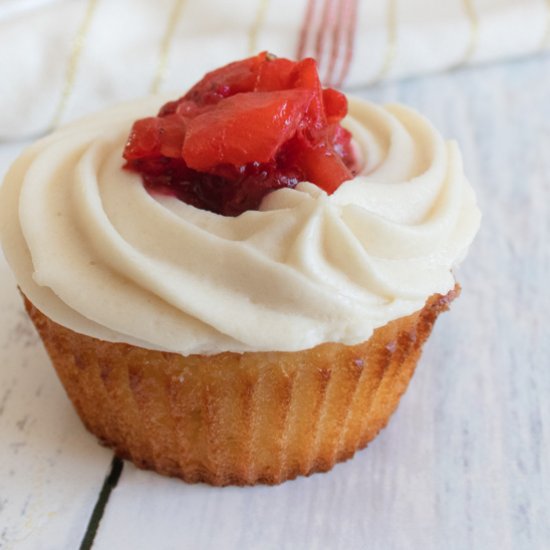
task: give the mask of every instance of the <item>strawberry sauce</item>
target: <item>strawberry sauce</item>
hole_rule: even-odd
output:
[[[310,58],[295,62],[265,53],[233,63],[209,73],[180,99],[166,103],[156,116],[138,120],[134,123],[124,151],[127,169],[140,173],[149,191],[172,195],[193,206],[227,216],[236,216],[245,211],[258,208],[263,197],[271,191],[284,187],[294,188],[300,180],[312,182],[330,194],[343,182],[354,177],[357,168],[351,145],[351,134],[339,124],[347,113],[347,101],[344,95],[333,89],[322,89],[315,62]]]

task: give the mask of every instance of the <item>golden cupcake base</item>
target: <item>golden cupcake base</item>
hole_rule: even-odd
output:
[[[422,310],[378,328],[367,342],[353,346],[329,343],[299,352],[222,353],[214,356],[185,356],[103,341],[76,333],[53,322],[25,299],[26,308],[42,339],[67,393],[86,427],[119,456],[130,460],[139,467],[192,482],[204,482],[218,486],[228,485],[277,484],[295,477],[328,470],[367,445],[388,422],[411,378],[423,345],[437,317],[459,293],[458,286],[445,296],[433,295]]]

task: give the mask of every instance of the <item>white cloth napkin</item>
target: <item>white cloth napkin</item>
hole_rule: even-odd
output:
[[[263,50],[287,57],[315,56],[318,60],[321,74],[326,84],[355,89],[382,80],[456,68],[463,65],[538,53],[550,47],[550,0],[154,0],[0,0],[0,141],[29,138],[47,131],[58,124],[117,101],[143,96],[153,91],[176,90],[175,95],[182,93],[208,70]]]

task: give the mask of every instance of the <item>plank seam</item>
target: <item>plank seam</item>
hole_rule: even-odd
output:
[[[123,469],[124,462],[119,458],[114,456],[112,460],[109,474],[105,479],[89,521],[80,546],[80,550],[90,550],[92,546],[111,493],[116,487]]]

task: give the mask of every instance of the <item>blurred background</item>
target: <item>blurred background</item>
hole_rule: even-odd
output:
[[[154,0],[0,0],[0,97],[3,107],[0,113],[0,139],[21,139],[47,131],[56,125],[114,102],[135,98],[161,91],[184,91],[208,70],[264,50],[289,58],[316,57],[324,85],[359,91],[372,84],[502,60],[538,55],[550,47],[550,1],[543,0]]]

